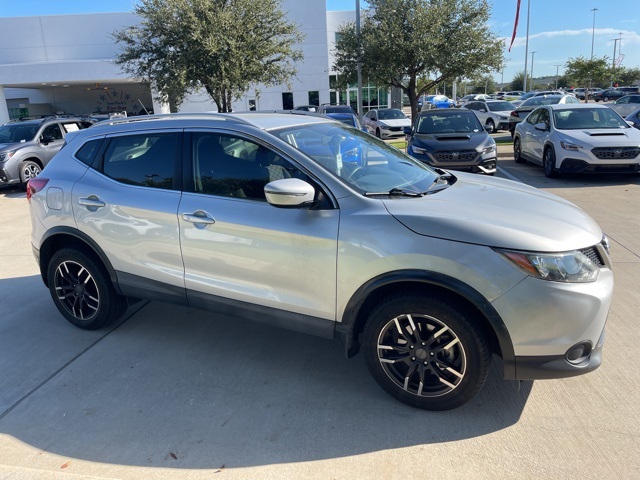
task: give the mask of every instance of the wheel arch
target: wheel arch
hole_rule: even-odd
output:
[[[356,291],[348,302],[341,320],[336,327],[336,335],[341,342],[347,357],[355,356],[360,349],[360,337],[370,312],[381,299],[393,294],[413,292],[451,301],[457,306],[462,308],[473,314],[480,320],[481,326],[490,338],[493,351],[503,358],[505,378],[513,378],[515,374],[515,355],[511,338],[504,322],[493,306],[481,293],[458,279],[439,273],[420,270],[403,270],[383,274],[367,282]]]
[[[39,262],[42,278],[46,286],[48,286],[47,272],[49,263],[53,255],[62,248],[75,248],[92,257],[103,265],[116,292],[120,295],[122,294],[118,284],[116,272],[105,254],[95,241],[81,231],[70,227],[61,226],[50,229],[43,238],[39,252]]]
[[[28,161],[31,161],[37,164],[42,170],[44,167],[44,163],[42,159],[35,155],[31,153],[20,159],[19,163],[20,167],[21,165]]]

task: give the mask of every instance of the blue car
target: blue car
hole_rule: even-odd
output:
[[[367,129],[361,125],[359,119],[355,114],[347,113],[326,113],[325,116],[335,119],[345,124],[356,128],[360,130],[367,131]]]
[[[439,108],[453,108],[456,106],[456,102],[444,95],[426,95],[428,96],[423,96],[418,99],[418,110]]]

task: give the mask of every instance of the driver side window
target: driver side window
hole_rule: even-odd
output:
[[[250,140],[233,136],[209,132],[193,134],[192,141],[193,174],[195,192],[200,193],[265,201],[264,186],[268,183],[279,179],[295,177],[306,180],[307,176],[292,164],[273,151]]]

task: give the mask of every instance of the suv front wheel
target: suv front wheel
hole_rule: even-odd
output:
[[[37,177],[41,173],[41,169],[39,165],[35,162],[31,161],[24,161],[20,166],[20,178],[21,186],[26,189],[27,182],[31,179]]]
[[[124,312],[127,306],[126,298],[117,294],[102,265],[83,252],[75,249],[68,248],[59,250],[52,257],[47,271],[49,290],[55,305],[65,318],[74,325],[83,329],[92,330],[100,328],[119,318]]]
[[[372,312],[364,330],[363,346],[366,363],[375,380],[389,394],[406,404],[428,410],[448,410],[462,405],[471,399],[483,386],[491,359],[490,343],[485,333],[473,322],[473,318],[460,308],[433,298],[408,295],[398,295],[381,302]]]

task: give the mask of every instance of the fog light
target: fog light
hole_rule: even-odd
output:
[[[585,341],[586,342],[581,342],[575,345],[568,350],[565,355],[565,359],[570,363],[574,365],[578,365],[584,361],[588,358],[592,350],[592,346],[591,342]]]

